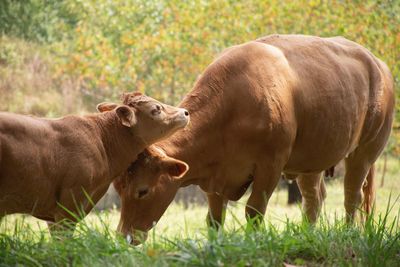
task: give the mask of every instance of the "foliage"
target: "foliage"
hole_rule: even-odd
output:
[[[192,86],[197,77],[219,52],[230,46],[248,41],[271,33],[298,33],[325,36],[342,35],[365,46],[389,65],[398,78],[400,70],[399,56],[399,21],[400,5],[397,1],[382,3],[372,1],[366,4],[361,1],[344,3],[337,1],[205,1],[142,1],[138,0],[96,1],[86,1],[74,0],[69,3],[70,10],[80,10],[78,26],[73,34],[75,38],[69,54],[70,64],[65,71],[83,76],[89,83],[91,88],[101,89],[102,94],[110,97],[115,90],[126,89],[142,90],[176,103]]]
[[[73,13],[68,10],[63,0],[31,0],[21,1],[5,0],[0,2],[0,34],[5,34],[10,36],[23,38],[40,42],[52,42],[63,38],[63,33],[72,30],[75,26],[77,21]]]
[[[53,57],[47,50],[40,45],[18,39],[2,36],[0,42],[0,110],[30,114],[41,116],[58,116],[73,111],[69,100],[71,96],[70,92],[73,85],[69,79],[62,79],[54,74],[54,70],[51,63]],[[78,102],[80,98],[76,97],[73,102]]]
[[[134,90],[145,92],[163,101],[175,104],[190,90],[198,76],[217,54],[227,47],[254,39],[271,33],[297,33],[324,36],[342,35],[368,48],[377,56],[386,62],[392,71],[396,82],[397,98],[395,133],[390,147],[392,152],[400,152],[400,1],[393,0],[379,1],[370,0],[366,1],[308,1],[304,0],[294,1],[261,0],[239,1],[224,0],[220,1],[136,0],[63,0],[51,1],[29,0],[27,5],[17,1],[5,0],[0,7],[0,31],[7,34],[49,43],[46,48],[52,53],[54,74],[60,80],[72,79],[76,85],[69,93],[84,101],[85,107],[92,107],[98,102],[104,99],[117,99],[121,91]]]

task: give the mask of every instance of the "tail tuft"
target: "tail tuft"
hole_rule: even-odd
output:
[[[374,181],[375,169],[374,165],[372,165],[364,182],[363,188],[364,198],[362,206],[367,215],[367,216],[371,213],[374,200],[375,200],[375,192]]]

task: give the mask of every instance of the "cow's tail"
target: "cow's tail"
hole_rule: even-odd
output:
[[[371,213],[375,196],[374,178],[375,174],[375,169],[374,165],[372,165],[364,182],[363,188],[364,198],[362,205],[365,212],[366,212],[367,216]]]

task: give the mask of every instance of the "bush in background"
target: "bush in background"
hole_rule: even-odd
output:
[[[24,2],[7,0],[0,3],[0,32],[6,35],[22,38],[31,42],[40,43],[42,50],[46,51],[47,64],[51,78],[48,86],[41,89],[68,99],[68,108],[60,108],[52,114],[75,111],[79,109],[93,109],[94,105],[100,101],[118,98],[121,91],[140,90],[168,103],[177,104],[193,85],[196,79],[217,54],[227,47],[273,33],[297,33],[324,36],[341,35],[366,47],[388,64],[394,75],[397,91],[397,108],[395,130],[389,146],[392,152],[400,153],[400,1],[281,1],[273,0],[227,1],[168,1],[156,0],[152,1],[136,0],[69,0],[47,1],[31,0]],[[1,44],[0,49],[0,65],[2,54],[10,52]],[[43,114],[48,106],[51,111],[51,103],[39,108]],[[15,85],[12,89],[16,92],[23,92],[19,86]],[[0,79],[4,79],[8,74],[0,73]],[[20,106],[16,99],[11,106]],[[32,89],[31,93],[36,96],[36,90]],[[5,56],[13,60],[13,56]],[[24,96],[29,93],[24,91]]]

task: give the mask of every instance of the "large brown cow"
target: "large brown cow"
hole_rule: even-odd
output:
[[[346,171],[344,180],[345,196],[345,207],[348,221],[353,221],[356,210],[362,202],[362,188],[367,175],[369,182],[367,186],[367,204],[371,204],[373,165],[383,149],[390,133],[393,118],[394,100],[393,80],[387,66],[363,47],[342,37],[323,38],[298,35],[273,35],[227,49],[207,68],[180,105],[191,112],[192,123],[187,129],[153,146],[143,154],[131,168],[131,175],[138,179],[134,186],[125,179],[119,178],[114,183],[122,198],[122,210],[119,231],[126,235],[132,234],[134,230],[148,231],[164,212],[180,187],[196,183],[208,194],[209,206],[209,219],[221,223],[227,200],[239,200],[250,184],[254,184],[246,208],[247,218],[253,218],[257,215],[264,215],[268,201],[283,171],[289,177],[296,177],[302,194],[305,212],[311,222],[316,220],[325,195],[321,172],[335,166],[340,160],[345,159]],[[151,178],[157,186],[144,198],[130,193],[134,187]],[[177,167],[172,178],[170,168],[165,168],[165,162],[175,162]],[[187,166],[184,161],[191,167],[186,174]]]
[[[187,125],[189,118],[187,110],[166,105],[139,93],[124,94],[125,101],[129,100],[129,106],[110,103],[103,103],[98,105],[98,110],[105,113],[82,116],[69,116],[58,119],[44,119],[8,113],[0,113],[0,217],[11,213],[27,213],[44,220],[51,222],[58,222],[64,219],[76,222],[83,213],[88,213],[96,202],[103,196],[113,179],[125,171],[133,160],[149,145],[171,134]],[[63,223],[62,228],[67,225]]]

